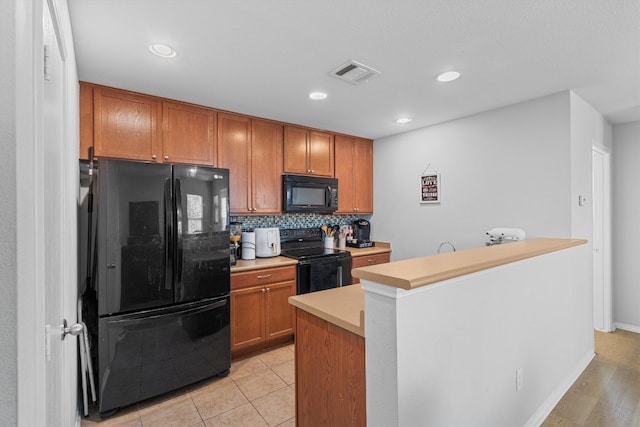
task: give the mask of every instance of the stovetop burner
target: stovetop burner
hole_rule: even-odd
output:
[[[328,255],[332,255],[339,254],[346,252],[346,251],[324,248],[320,246],[318,247],[311,247],[294,249],[284,250],[281,251],[281,255],[287,257],[297,259],[306,259],[310,258],[323,257]]]

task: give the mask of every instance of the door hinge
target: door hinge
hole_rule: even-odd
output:
[[[51,79],[49,67],[50,47],[50,46],[45,44],[44,47],[44,55],[43,68],[44,78],[46,81],[50,81]]]

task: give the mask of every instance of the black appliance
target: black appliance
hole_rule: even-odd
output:
[[[297,294],[301,294],[349,285],[352,283],[351,271],[352,267],[352,261],[350,252],[346,251],[324,248],[322,240],[322,231],[318,228],[305,228],[301,229],[280,229],[281,243],[281,255],[298,260],[297,271]]]
[[[336,211],[338,207],[338,180],[334,178],[330,178],[298,175],[283,175],[283,208],[284,212],[305,212],[328,213]]]
[[[353,241],[347,242],[347,246],[359,248],[372,247],[376,244],[370,240],[370,222],[365,219],[359,219],[352,222],[353,231]]]
[[[98,409],[101,414],[184,386],[215,375],[227,375],[230,367],[230,298],[229,193],[228,170],[189,165],[176,165],[100,159],[97,168],[97,187],[91,186],[96,192],[94,212],[95,225],[94,247],[80,258],[89,257],[87,279],[83,295],[84,318],[91,336],[92,355],[98,376]],[[83,162],[80,171],[86,173],[89,167]],[[81,176],[81,186],[88,179]],[[88,223],[81,218],[80,224]]]

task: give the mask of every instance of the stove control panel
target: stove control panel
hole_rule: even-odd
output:
[[[299,229],[280,229],[280,236],[282,242],[309,241],[322,240],[322,232],[320,228],[303,228]]]

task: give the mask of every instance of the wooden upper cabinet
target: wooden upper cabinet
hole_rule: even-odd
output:
[[[283,146],[283,126],[279,123],[264,120],[252,119],[251,169],[251,212],[257,214],[280,214],[282,210],[282,200]]]
[[[373,141],[359,138],[355,138],[354,145],[354,165],[354,186],[355,190],[354,198],[355,202],[354,204],[358,214],[367,213],[373,213]]]
[[[185,104],[163,101],[162,135],[163,143],[163,162],[198,164],[213,166],[215,149],[215,111],[210,109]]]
[[[334,176],[334,138],[332,134],[323,132],[314,131],[310,131],[309,136],[309,159],[308,161],[310,170],[312,175]]]
[[[160,123],[161,119],[161,102],[152,97],[130,93],[125,91],[94,87],[93,91],[94,105],[94,147],[96,156],[152,161],[162,159],[162,147]]]
[[[79,154],[79,159],[87,160],[88,156],[89,148],[93,146],[93,86],[82,82],[80,82],[79,89]]]
[[[284,126],[284,173],[305,174],[309,174],[309,169],[307,161],[307,153],[308,131],[307,129],[289,126]]]
[[[282,164],[282,125],[278,123],[229,113],[218,113],[218,163],[220,167],[230,169],[230,209],[232,214],[279,214],[282,210],[281,186]]]
[[[372,141],[360,138],[343,135],[335,135],[335,175],[339,182],[339,200],[337,213],[362,214],[373,213],[373,150]]]
[[[284,172],[289,173],[309,175],[334,176],[334,143],[332,134],[293,126],[284,126]]]
[[[225,113],[219,113],[217,130],[218,134],[218,145],[217,149],[218,167],[230,169],[230,196],[229,200],[231,213],[245,213],[250,212],[251,205],[250,196],[250,165],[251,121],[249,117]]]

